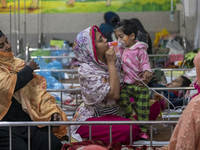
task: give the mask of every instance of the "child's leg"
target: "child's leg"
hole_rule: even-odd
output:
[[[126,85],[122,90],[121,88],[120,97],[118,101],[119,101],[119,104],[123,110],[124,110],[126,114],[126,118],[130,118],[133,112],[133,110],[132,106],[130,102],[130,99],[132,91],[131,88],[132,88],[131,85],[126,84]]]
[[[149,97],[149,91],[147,87],[143,88],[136,86],[135,87],[134,97],[135,101],[135,107],[138,119],[138,121],[148,121],[149,119],[150,108]],[[142,131],[143,132],[147,132],[148,126],[146,125],[140,125],[140,127]]]

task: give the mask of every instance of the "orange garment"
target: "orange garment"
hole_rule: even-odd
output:
[[[174,130],[168,146],[162,147],[161,150],[200,150],[200,94],[192,98],[192,99],[187,106],[180,118]],[[200,83],[200,52],[198,52],[194,59],[194,64],[196,68],[197,76],[198,83]]]
[[[33,79],[22,88],[16,92],[14,94],[14,91],[17,79],[17,74],[15,74],[25,67],[25,62],[22,60],[18,58],[14,57],[12,52],[0,52],[0,107],[0,120],[3,118],[9,109],[12,102],[11,99],[13,97],[22,105],[22,109],[28,114],[33,121],[50,121],[51,117],[53,113],[59,113],[62,117],[63,121],[68,121],[66,114],[62,110],[55,102],[55,98],[47,92],[46,91],[47,84],[45,78],[42,76],[33,73]],[[60,138],[65,135],[66,135],[67,131],[66,126],[61,126],[58,128],[54,128],[53,131],[55,135],[59,138]]]

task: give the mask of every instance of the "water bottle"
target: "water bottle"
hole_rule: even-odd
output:
[[[69,56],[70,47],[69,46],[66,41],[64,41],[62,47],[61,47],[63,54],[62,52],[62,56]],[[70,62],[70,59],[68,58],[62,58],[62,60],[61,61],[63,66],[69,66]]]

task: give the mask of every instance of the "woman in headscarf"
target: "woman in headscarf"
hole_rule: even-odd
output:
[[[74,46],[74,52],[76,57],[79,61],[80,66],[78,70],[79,78],[79,82],[81,86],[82,92],[82,97],[84,102],[80,105],[76,111],[73,121],[131,121],[130,119],[122,118],[123,114],[117,103],[118,98],[119,100],[120,85],[123,80],[123,76],[121,72],[121,67],[119,59],[116,56],[114,49],[109,47],[107,39],[103,37],[100,31],[97,26],[87,28],[78,34]],[[112,125],[112,142],[119,142],[122,144],[130,144],[130,125]],[[92,131],[92,140],[102,140],[109,143],[110,139],[109,134],[109,125],[93,125],[91,129]],[[83,137],[85,139],[89,139],[89,130],[88,126],[82,125],[76,125],[71,128],[72,132],[72,136],[79,141],[81,141]],[[141,131],[138,125],[132,125],[132,137],[133,141],[140,139],[140,135]]]
[[[200,148],[200,141],[199,143],[200,137],[200,94],[198,94],[189,102],[186,108],[183,112],[183,113],[179,119],[177,124],[174,130],[170,140],[169,145],[161,148],[161,150],[199,150]],[[200,83],[200,52],[198,52],[194,59],[194,64],[196,68],[197,76],[198,83]]]
[[[114,30],[114,28],[120,20],[119,16],[115,13],[113,12],[106,12],[104,15],[104,19],[105,23],[102,23],[99,28],[102,33],[107,40],[109,42],[113,41],[112,36],[112,34]]]
[[[47,86],[45,78],[32,72],[36,69],[39,69],[38,64],[32,60],[27,63],[19,58],[14,57],[11,51],[11,46],[6,37],[1,30],[0,33],[0,96],[0,121],[18,121],[22,122],[33,121],[67,121],[67,117],[65,113],[55,102],[55,98],[45,91]],[[32,150],[41,150],[48,149],[48,130],[45,129],[45,127],[41,127],[31,126],[30,129],[30,145]],[[24,126],[19,126],[15,127],[12,127],[12,150],[24,150],[28,149],[28,127]],[[66,135],[67,131],[66,126],[60,126],[58,127],[53,127],[51,135],[51,149],[56,150],[61,149],[62,145],[58,139]],[[0,149],[5,150],[9,149],[9,127],[0,127]]]

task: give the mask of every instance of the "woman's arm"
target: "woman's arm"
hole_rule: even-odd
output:
[[[22,88],[31,80],[32,80],[33,76],[32,72],[33,74],[33,72],[32,68],[28,66],[25,66],[24,68],[17,73],[17,80],[14,92],[15,92]]]
[[[17,73],[17,80],[14,92],[15,92],[22,88],[31,80],[32,80],[33,76],[33,74],[32,74],[35,69],[39,69],[38,65],[35,61],[34,63],[34,60],[29,60],[31,61],[27,62],[26,66],[21,70]]]
[[[108,99],[114,100],[118,100],[119,99],[120,85],[120,84],[117,72],[115,65],[116,61],[116,56],[115,52],[113,48],[111,48],[107,50],[105,55],[106,55],[107,62],[109,73],[109,78],[110,90],[106,97]]]

